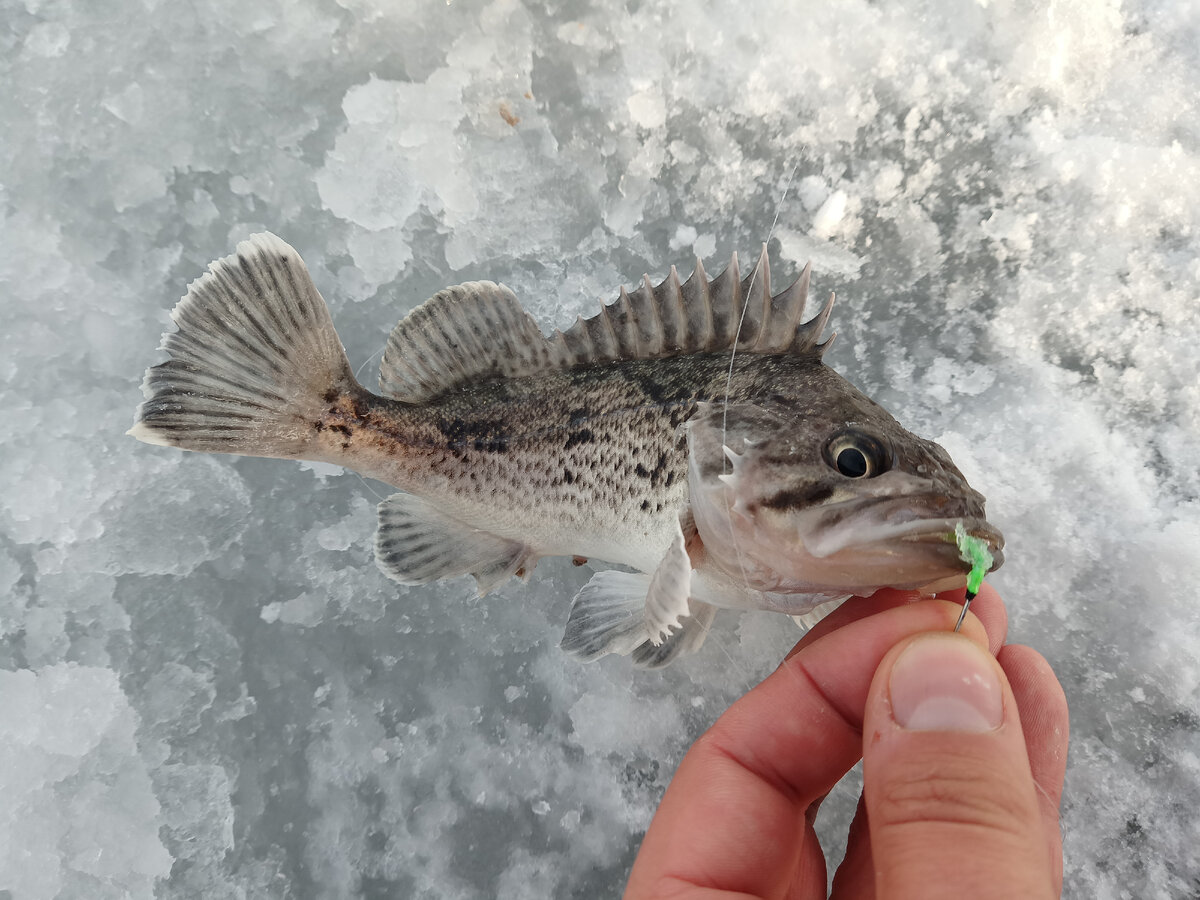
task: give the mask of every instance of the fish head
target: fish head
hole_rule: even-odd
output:
[[[972,565],[961,558],[955,539],[955,526],[961,522],[967,534],[983,540],[994,557],[993,570],[1002,563],[1003,535],[986,520],[984,497],[970,486],[942,446],[908,432],[887,412],[824,366],[814,378],[836,379],[809,393],[814,402],[799,402],[778,395],[748,403],[703,405],[688,424],[689,484],[693,514],[707,554],[727,577],[757,591],[815,595],[868,595],[883,587],[937,591],[962,585]]]

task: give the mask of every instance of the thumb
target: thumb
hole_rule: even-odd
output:
[[[1046,839],[1014,696],[1002,668],[988,652],[963,635],[937,631],[916,636],[892,649],[875,672],[864,717],[864,791],[878,898],[1047,898],[1055,896]]]

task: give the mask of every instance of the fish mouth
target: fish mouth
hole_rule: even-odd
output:
[[[1003,546],[1005,542],[1001,532],[983,518],[961,518],[917,521],[913,523],[914,527],[907,533],[895,536],[905,543],[944,545],[948,548],[946,555],[958,560],[961,567],[969,571],[972,563],[962,560],[957,543],[955,531],[956,525],[961,522],[967,535],[984,542],[992,558],[992,564],[988,571],[994,573],[1004,562]]]
[[[805,542],[813,556],[824,557],[844,550],[863,551],[897,551],[904,547],[923,554],[931,554],[950,570],[970,571],[971,565],[960,556],[955,533],[956,527],[960,522],[967,534],[984,542],[994,559],[990,571],[996,571],[1004,561],[1002,533],[983,517],[981,504],[951,500],[940,494],[908,495],[884,499],[874,498],[827,507]]]

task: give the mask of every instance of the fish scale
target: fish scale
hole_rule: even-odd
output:
[[[940,446],[915,436],[823,362],[821,337],[832,303],[802,324],[811,270],[774,297],[764,251],[753,274],[741,281],[737,260],[711,282],[699,262],[686,283],[674,271],[658,286],[648,280],[590,318],[546,338],[510,290],[489,282],[471,282],[442,290],[396,325],[385,349],[378,394],[355,381],[324,302],[296,251],[274,235],[255,235],[192,284],[172,315],[179,329],[163,337],[169,360],[148,370],[133,435],[146,442],[202,451],[317,460],[345,466],[400,489],[380,505],[375,554],[384,574],[412,585],[471,573],[482,594],[514,575],[527,575],[542,556],[563,555],[622,564],[637,571],[598,571],[572,603],[562,647],[585,661],[608,653],[631,654],[636,665],[661,666],[702,645],[717,607],[771,609],[799,616],[884,586],[933,590],[963,583],[967,570],[955,544],[955,530],[990,548],[999,566],[1002,537],[986,520],[983,503]]]

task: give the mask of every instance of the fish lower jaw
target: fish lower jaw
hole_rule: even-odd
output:
[[[925,545],[931,548],[940,548],[945,544],[947,555],[957,560],[958,553],[955,540],[955,526],[961,522],[969,535],[983,540],[994,555],[1001,559],[1004,540],[1000,532],[982,518],[969,516],[939,518],[914,518],[899,522],[880,521],[872,523],[849,521],[815,536],[801,537],[804,547],[813,557],[824,558],[847,552],[858,552],[866,554],[888,553],[909,545]]]

